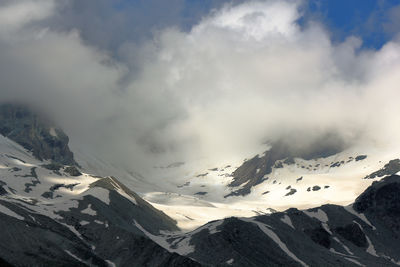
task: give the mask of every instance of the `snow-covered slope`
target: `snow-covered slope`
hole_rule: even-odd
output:
[[[199,226],[209,221],[231,216],[254,216],[260,214],[269,213],[271,209],[281,211],[291,207],[306,208],[329,203],[333,204],[346,205],[350,203],[374,181],[382,178],[377,176],[372,179],[363,179],[368,175],[382,168],[391,160],[400,158],[400,151],[397,147],[383,148],[354,146],[336,154],[326,157],[319,157],[306,160],[298,157],[293,158],[291,162],[284,159],[276,161],[269,173],[262,173],[262,169],[256,166],[262,162],[250,163],[254,158],[250,160],[238,159],[234,161],[217,164],[198,162],[187,162],[154,169],[152,175],[147,178],[151,181],[158,180],[158,186],[163,187],[164,191],[142,191],[142,196],[151,203],[178,221],[178,226],[189,230]],[[250,162],[249,179],[241,184],[231,185],[236,180],[235,172]],[[385,174],[394,174],[400,170],[398,167]],[[248,186],[253,177],[259,180],[251,186]],[[256,158],[261,159],[265,154],[260,153]],[[245,187],[249,191],[246,193],[240,193]],[[261,179],[255,176],[258,172]]]
[[[219,164],[203,162],[181,162],[155,167],[150,176],[143,176],[105,162],[97,156],[69,150],[67,137],[60,143],[57,135],[44,133],[56,131],[47,125],[26,124],[32,128],[25,129],[13,121],[20,134],[15,136],[25,147],[0,134],[0,230],[0,263],[40,265],[149,266],[236,266],[263,266],[267,263],[271,265],[299,266],[360,265],[370,262],[377,266],[395,264],[399,262],[397,241],[399,220],[399,176],[393,176],[373,185],[359,197],[353,206],[325,205],[317,209],[301,210],[285,208],[294,207],[303,209],[328,203],[349,204],[375,180],[398,172],[400,168],[396,146],[389,150],[361,147],[355,147],[327,156],[289,158],[273,154],[274,148],[244,161],[239,159]],[[71,165],[65,165],[63,156],[54,144],[61,144],[68,153]],[[50,158],[36,157],[34,151],[39,151]],[[45,152],[41,150],[41,141],[49,145]],[[36,144],[28,147],[19,137],[21,133],[23,140]],[[34,131],[33,140],[25,131]],[[7,133],[14,133],[9,127]]]
[[[102,177],[83,172],[74,166],[69,166],[39,160],[21,146],[0,135],[0,226],[8,231],[0,231],[0,259],[15,265],[73,265],[84,265],[107,266],[111,261],[119,266],[144,265],[167,265],[172,266],[186,263],[196,265],[193,261],[169,252],[148,238],[141,230],[156,235],[163,231],[177,231],[176,222],[149,204],[136,194],[113,177]]]

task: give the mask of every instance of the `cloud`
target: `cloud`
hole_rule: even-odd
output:
[[[54,1],[44,0],[22,0],[17,2],[5,1],[0,6],[0,32],[3,34],[11,32],[19,29],[25,25],[32,22],[42,20],[50,16],[55,6]]]
[[[300,143],[320,138],[328,132],[337,135],[349,145],[361,140],[387,141],[399,134],[398,86],[400,77],[400,47],[396,41],[389,42],[379,50],[366,50],[361,47],[362,40],[352,36],[340,43],[332,43],[329,33],[319,22],[311,21],[300,28],[298,21],[301,16],[301,4],[297,1],[272,1],[256,1],[225,5],[199,20],[189,31],[176,27],[169,27],[155,32],[152,39],[141,42],[120,42],[118,60],[111,55],[116,52],[86,41],[85,30],[57,28],[44,22],[60,15],[60,7],[43,8],[53,1],[25,1],[39,12],[29,20],[22,20],[0,33],[0,91],[3,101],[19,101],[28,102],[47,111],[64,127],[76,144],[83,145],[102,156],[140,171],[167,163],[208,157],[211,162],[227,161],[236,155],[249,155],[266,141],[284,138],[290,142]],[[9,10],[17,10],[18,3],[0,7],[0,15]]]
[[[93,46],[108,50],[113,56],[118,57],[118,50],[125,43],[140,43],[151,37],[153,33],[164,29],[170,26],[177,26],[185,30],[190,29],[192,25],[196,24],[201,17],[206,15],[209,11],[222,5],[228,0],[204,0],[200,1],[184,0],[171,0],[167,1],[159,0],[116,0],[112,1],[104,0],[69,0],[58,3],[58,12],[47,20],[43,21],[43,25],[49,25],[53,30],[60,31],[68,31],[73,28],[79,29],[82,39],[87,43]],[[238,2],[238,0],[229,0],[231,2]],[[122,57],[118,60],[124,60]]]
[[[397,35],[399,34],[400,18],[400,5],[397,5],[387,11],[386,17],[387,19],[385,23],[383,24],[383,28],[386,34],[390,36],[393,35]]]

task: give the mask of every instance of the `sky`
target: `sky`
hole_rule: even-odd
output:
[[[48,113],[67,133],[75,145],[130,168],[142,170],[169,163],[204,158],[217,162],[238,154],[246,155],[267,141],[282,139],[298,144],[306,144],[327,134],[333,134],[350,146],[359,140],[377,143],[395,139],[400,133],[399,115],[400,49],[398,31],[400,24],[400,5],[395,1],[315,1],[274,0],[260,1],[174,0],[169,1],[75,0],[5,0],[0,2],[0,101],[27,103]]]

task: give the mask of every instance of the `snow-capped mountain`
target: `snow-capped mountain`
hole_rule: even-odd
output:
[[[398,146],[383,147],[365,146],[357,145],[338,150],[333,149],[328,146],[322,147],[317,145],[315,151],[308,149],[304,152],[300,151],[291,151],[287,144],[277,142],[266,148],[263,152],[229,161],[219,163],[187,162],[154,169],[154,178],[148,180],[159,180],[158,185],[164,188],[164,191],[144,191],[142,196],[156,207],[164,211],[171,217],[178,221],[178,226],[187,229],[192,229],[210,221],[232,216],[249,217],[269,213],[273,210],[283,211],[289,208],[310,208],[328,203],[332,204],[345,205],[351,204],[374,180],[378,180],[384,176],[394,174],[400,171],[399,159],[400,155]]]
[[[169,238],[171,247],[207,266],[357,266],[393,266],[400,265],[400,213],[400,176],[393,175],[373,184],[357,198],[355,202],[348,206],[328,205],[305,210],[291,209],[280,212],[248,218],[233,217],[222,220],[211,222],[187,234]]]
[[[8,105],[0,111],[0,225],[0,264],[7,266],[256,266],[391,266],[400,264],[399,236],[400,222],[400,176],[392,175],[400,171],[400,160],[396,159],[396,153],[375,153],[371,150],[355,148],[327,153],[323,152],[310,156],[290,155],[285,148],[272,146],[267,151],[241,163],[224,164],[220,167],[197,169],[188,163],[179,162],[155,169],[163,180],[151,189],[154,181],[144,181],[145,177],[122,170],[95,157],[79,154],[77,158],[70,149],[68,136],[60,129],[24,107]],[[328,202],[346,204],[342,206],[331,204],[309,209],[304,208]],[[182,174],[185,169],[190,171],[174,180],[167,180],[173,175]],[[135,183],[140,190],[139,194],[134,192]]]
[[[21,108],[8,106],[7,110],[10,114],[12,124],[5,124],[2,116],[2,133],[8,137],[0,136],[0,222],[2,231],[0,231],[0,257],[5,264],[20,266],[150,266],[198,266],[195,262],[163,248],[146,236],[149,233],[156,235],[163,231],[178,231],[175,221],[156,209],[120,182],[114,177],[102,177],[83,171],[70,152],[63,154],[69,150],[66,135],[59,129],[50,127],[36,116]],[[47,159],[42,152],[45,148],[49,151]],[[21,145],[10,139],[18,140]],[[63,165],[67,162],[73,165]]]

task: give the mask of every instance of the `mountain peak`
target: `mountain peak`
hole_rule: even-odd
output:
[[[0,104],[0,134],[12,140],[21,145],[32,153],[38,160],[49,160],[53,162],[68,165],[77,165],[74,159],[73,155],[68,146],[69,140],[68,136],[58,127],[57,127],[47,119],[40,116],[31,109],[24,105],[6,103],[8,104]]]

